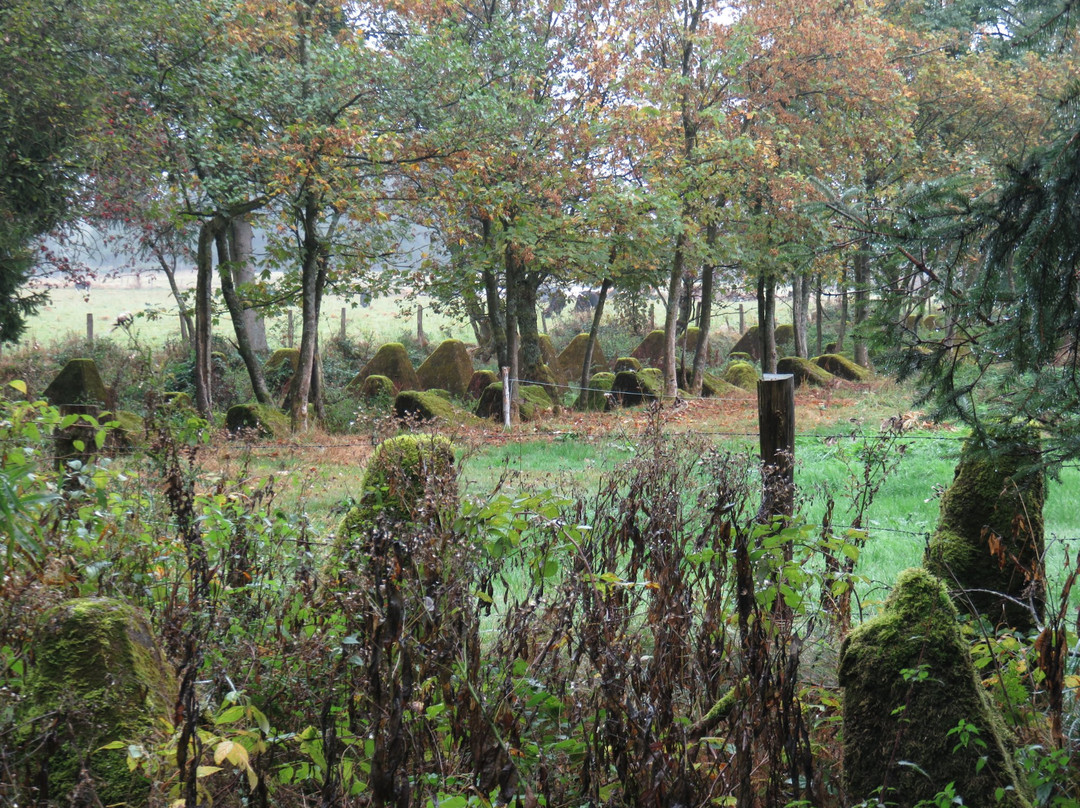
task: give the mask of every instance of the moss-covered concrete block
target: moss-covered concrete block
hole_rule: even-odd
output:
[[[359,391],[360,397],[366,401],[378,401],[383,400],[389,402],[394,398],[396,392],[393,381],[388,377],[376,374],[367,377],[360,386]]]
[[[655,368],[647,368],[639,372],[625,371],[615,374],[612,385],[608,403],[609,408],[635,406],[662,398],[664,386],[662,372]]]
[[[871,371],[857,364],[843,355],[837,354],[824,354],[812,360],[815,364],[834,376],[847,381],[864,382],[869,381],[873,375]]]
[[[236,436],[246,432],[252,432],[262,438],[282,439],[288,436],[291,431],[290,418],[275,407],[253,403],[235,405],[227,411],[225,424],[228,431]]]
[[[758,326],[754,325],[749,328],[740,338],[732,348],[729,356],[736,354],[744,354],[754,361],[760,360],[761,354],[761,347]]]
[[[652,330],[631,353],[631,357],[637,359],[645,366],[658,366],[662,361],[664,353],[664,332],[660,330]]]
[[[525,384],[518,387],[519,400],[518,405],[518,414],[523,422],[533,421],[552,411],[553,403],[544,388],[538,385],[531,385]],[[497,382],[486,387],[477,405],[476,415],[482,418],[502,420],[503,414],[503,386],[501,382]]]
[[[560,404],[564,387],[560,383],[548,365],[544,364],[532,369],[522,380],[522,387],[529,386],[538,386],[542,387],[551,403]]]
[[[608,372],[595,373],[590,379],[588,388],[581,392],[575,404],[575,409],[582,411],[604,411],[607,407],[607,394],[612,388],[616,374]]]
[[[424,421],[440,420],[450,424],[462,424],[472,421],[473,416],[456,406],[446,397],[434,391],[407,390],[399,392],[394,400],[394,410],[397,418]]]
[[[703,377],[702,390],[702,396],[707,397],[736,395],[740,395],[746,391],[734,385],[713,374],[706,372]]]
[[[774,341],[777,346],[790,345],[794,345],[795,335],[793,324],[781,324],[776,327],[774,331]]]
[[[777,361],[777,372],[781,374],[793,374],[796,388],[805,385],[817,387],[825,387],[835,380],[834,376],[823,369],[809,359],[798,357],[785,357]]]
[[[644,367],[639,359],[632,357],[620,357],[615,362],[613,370],[615,374],[625,371],[631,371],[636,372],[642,370]]]
[[[345,389],[356,394],[368,376],[381,375],[391,378],[397,391],[421,389],[419,379],[405,348],[402,343],[389,343],[382,346],[375,355],[349,383]]]
[[[464,343],[459,340],[450,339],[442,342],[427,358],[416,371],[421,388],[429,390],[435,388],[448,390],[453,395],[463,397],[467,394],[474,370],[471,359]]]
[[[995,625],[1004,624],[1014,629],[1029,630],[1042,620],[1045,596],[1043,584],[1045,478],[1038,466],[1040,455],[1038,438],[1029,428],[1000,426],[988,434],[988,446],[969,441],[965,444],[951,484],[942,498],[939,522],[927,548],[925,566],[950,587],[962,590],[957,597],[959,606],[985,616]]]
[[[141,611],[120,601],[102,598],[69,600],[48,611],[33,639],[31,665],[19,718],[31,766],[41,772],[36,783],[46,786],[47,794],[38,794],[37,805],[146,805],[150,783],[139,774],[128,771],[125,744],[148,740],[162,720],[171,720],[177,697],[177,680],[154,638],[148,619]],[[125,743],[123,750],[100,748],[117,740]]]
[[[582,368],[589,338],[588,334],[582,333],[575,336],[566,347],[558,356],[555,366],[560,382],[577,382],[581,379]],[[608,362],[598,339],[594,346],[590,367],[590,374],[608,371]]]
[[[750,392],[755,392],[760,375],[757,368],[753,365],[747,362],[736,361],[730,363],[723,374],[723,381],[734,386]]]
[[[478,400],[486,387],[499,381],[499,377],[493,370],[481,369],[474,372],[469,384],[467,394],[471,399]]]
[[[875,798],[883,804],[909,808],[933,798],[952,782],[964,805],[1030,808],[1025,786],[1018,776],[1007,748],[1006,730],[977,679],[968,649],[957,625],[957,612],[940,581],[924,569],[911,569],[902,573],[878,616],[855,628],[842,644],[839,670],[840,684],[844,689],[843,727],[844,745],[844,777],[849,801]],[[957,729],[967,727],[967,743]],[[1000,802],[996,797],[999,787],[1004,789]]]
[[[89,358],[76,358],[69,361],[43,392],[43,397],[53,406],[78,405],[106,406],[107,392],[95,361]]]
[[[386,440],[376,447],[365,470],[360,499],[344,518],[338,532],[338,543],[356,540],[379,523],[388,524],[413,523],[427,519],[439,520],[448,525],[456,516],[458,500],[457,469],[453,444],[445,437],[427,434],[400,435]]]

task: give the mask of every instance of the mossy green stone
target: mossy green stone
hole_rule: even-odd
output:
[[[107,393],[95,361],[89,358],[77,358],[69,360],[62,370],[45,389],[42,396],[53,406],[75,405],[106,405]]]
[[[232,406],[226,413],[226,429],[233,433],[241,433],[246,430],[253,430],[259,437],[279,439],[289,436],[291,430],[289,417],[275,407],[260,404],[251,403]]]
[[[424,389],[444,389],[456,396],[465,397],[474,371],[471,359],[464,343],[459,340],[451,339],[442,342],[427,358],[416,371],[420,386]]]
[[[499,381],[498,375],[493,371],[484,369],[474,371],[468,387],[468,395],[475,400],[478,400],[486,387]]]
[[[972,591],[961,593],[958,603],[987,617],[994,625],[1003,623],[1014,629],[1030,630],[1041,620],[1044,606],[1042,558],[1045,550],[1043,509],[1045,498],[1045,477],[1037,468],[1040,452],[1037,436],[1024,427],[995,437],[991,432],[992,447],[983,447],[971,441],[966,442],[950,486],[942,497],[939,523],[930,540],[924,564],[950,586]],[[989,544],[991,533],[1001,542],[1001,553],[994,555]],[[1010,597],[1033,605],[1038,621],[1029,610],[1013,602]],[[1025,574],[1022,568],[1035,573]]]
[[[661,362],[664,354],[664,332],[660,330],[655,330],[650,332],[632,352],[631,357],[637,359],[647,366],[657,365]]]
[[[636,372],[644,369],[641,361],[634,357],[621,357],[616,360],[613,370],[615,374],[625,371],[632,371]]]
[[[367,401],[380,400],[391,401],[395,395],[395,391],[393,381],[388,377],[377,374],[373,374],[365,379],[360,388],[360,397]]]
[[[590,335],[582,333],[575,336],[566,347],[558,356],[555,367],[562,382],[578,382],[581,376],[584,359]],[[590,367],[590,374],[607,371],[608,363],[598,339],[594,346]]]
[[[427,434],[397,436],[381,442],[372,454],[365,471],[359,503],[348,512],[339,529],[339,541],[351,540],[374,526],[378,518],[394,522],[413,522],[424,516],[441,520],[454,519],[457,506],[457,471],[453,444],[445,437]],[[436,504],[434,512],[428,512],[430,503]]]
[[[789,324],[781,324],[776,327],[774,331],[774,340],[777,346],[794,343],[795,334],[793,325]]]
[[[759,372],[755,366],[747,362],[736,361],[730,363],[723,375],[723,380],[734,386],[750,392],[756,392],[757,383],[760,378]]]
[[[742,389],[737,387],[710,373],[706,372],[703,376],[702,389],[702,396],[707,397],[724,396],[744,393]]]
[[[387,343],[381,347],[375,355],[345,388],[350,391],[358,391],[366,378],[372,375],[382,375],[391,379],[397,390],[420,390],[420,382],[404,345],[400,343]]]
[[[470,414],[458,408],[445,397],[434,391],[425,391],[410,390],[399,392],[394,400],[394,408],[396,416],[402,419],[413,418],[423,421],[443,420],[448,423],[463,423],[473,419]]]
[[[519,413],[521,420],[527,422],[535,420],[544,413],[551,411],[553,406],[552,401],[543,387],[525,384],[518,387],[519,400]],[[493,418],[501,420],[503,413],[503,387],[501,382],[497,382],[486,387],[477,405],[476,415],[482,418]]]
[[[177,697],[177,680],[154,638],[147,616],[133,606],[113,599],[97,598],[65,601],[47,612],[33,641],[33,659],[20,712],[27,743],[33,748],[33,762],[47,772],[48,804],[68,805],[67,796],[79,782],[84,763],[92,780],[98,802],[81,801],[77,804],[128,805],[145,804],[150,785],[141,775],[130,772],[126,764],[126,750],[103,750],[99,748],[114,741],[137,742],[148,739],[161,719],[170,719]],[[46,724],[58,734],[52,746],[39,744]]]
[[[832,353],[834,354],[826,354],[816,357],[812,360],[815,364],[834,376],[847,381],[864,382],[872,378],[871,371],[857,364],[843,355]]]
[[[609,372],[595,373],[590,379],[588,389],[581,393],[575,404],[575,409],[582,411],[602,411],[606,409],[607,403],[607,397],[606,393],[610,391],[614,382],[615,374]]]
[[[878,797],[884,804],[912,808],[922,800],[931,800],[951,782],[965,805],[1030,808],[1025,787],[1018,777],[1007,744],[1006,730],[977,678],[967,646],[959,630],[956,611],[941,582],[924,569],[903,571],[879,615],[856,627],[841,645],[839,683],[844,689],[844,775],[849,801]],[[964,720],[978,730],[966,747],[953,730]],[[997,787],[1008,787],[1000,803],[995,797]]]
[[[750,358],[756,361],[760,359],[761,349],[758,326],[755,325],[750,327],[740,338],[732,348],[729,356],[736,354],[745,354]]]
[[[663,396],[663,379],[662,372],[655,368],[647,368],[641,371],[625,371],[615,374],[611,389],[611,394],[608,407],[626,407],[633,406],[659,399]]]
[[[300,350],[296,348],[281,348],[274,351],[267,360],[264,366],[264,373],[268,375],[281,371],[287,372],[290,375],[296,372],[299,365],[300,354]]]
[[[819,387],[826,387],[835,377],[808,359],[800,357],[784,357],[777,362],[777,373],[793,375],[796,388],[805,385]]]

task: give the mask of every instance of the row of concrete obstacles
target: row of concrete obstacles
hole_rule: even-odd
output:
[[[1040,626],[1043,607],[1041,584],[1043,479],[1033,462],[1038,456],[1037,442],[1028,432],[1015,430],[992,437],[989,444],[967,443],[952,485],[943,499],[941,519],[923,568],[904,571],[878,615],[855,628],[842,643],[838,677],[844,692],[844,776],[848,798],[877,800],[873,803],[909,807],[934,798],[950,784],[965,805],[994,805],[1029,808],[1031,797],[1013,762],[1013,740],[979,680],[960,623],[959,612],[1025,633]],[[65,602],[44,616],[37,638],[23,711],[26,726],[40,733],[43,721],[56,729],[40,760],[44,767],[36,786],[48,799],[91,786],[105,805],[133,799],[148,785],[126,769],[116,752],[99,750],[108,740],[137,737],[167,713],[176,697],[176,679],[153,639],[146,618],[130,606],[113,601],[92,599]],[[456,509],[456,480],[452,450],[445,439],[411,434],[380,444],[365,474],[364,490],[395,492],[396,499],[381,504],[401,519],[432,518],[431,501]],[[339,529],[341,546],[360,541],[375,513],[374,499],[363,497]],[[442,497],[430,491],[433,483],[454,490]]]

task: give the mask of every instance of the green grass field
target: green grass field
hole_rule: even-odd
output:
[[[114,336],[113,327],[120,313],[129,312],[137,316],[131,332],[144,346],[155,347],[179,338],[180,330],[177,306],[165,282],[159,280],[144,282],[138,287],[131,283],[112,282],[96,285],[85,292],[67,286],[50,290],[50,303],[29,320],[21,344],[46,344],[69,335],[86,336],[88,314],[93,317],[94,337]],[[353,338],[364,337],[382,341],[397,340],[404,336],[416,337],[416,302],[399,296],[376,299],[368,308],[354,306],[355,301],[329,295],[324,301],[320,332],[324,338],[341,334],[341,313],[344,308],[346,334]],[[469,325],[434,312],[429,301],[420,298],[419,304],[423,306],[423,325],[425,336],[434,343],[448,338],[473,340]],[[267,319],[268,340],[272,349],[286,345],[288,337],[288,316],[284,313]],[[216,323],[215,331],[225,336],[231,335],[231,327],[226,316]],[[298,342],[300,335],[300,312],[297,308],[294,312],[294,341]]]

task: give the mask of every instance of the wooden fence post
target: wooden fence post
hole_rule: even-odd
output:
[[[86,324],[87,342],[92,343],[94,339],[94,317],[93,313],[87,313],[86,318]]]
[[[760,452],[763,465],[763,495],[761,516],[766,519],[776,515],[792,516],[794,504],[794,448],[795,426],[794,375],[790,374],[765,374],[757,384],[759,412]]]
[[[293,314],[292,310],[288,310],[287,315],[288,320],[287,331],[287,348],[293,348],[294,342],[294,327]]]
[[[504,428],[509,428],[511,424],[511,406],[510,373],[510,368],[505,366],[501,368],[502,378],[503,406],[503,422]]]
[[[740,336],[745,333],[745,315],[744,304],[740,303],[739,306],[739,332]]]
[[[344,306],[341,310],[340,333],[340,340],[343,344],[346,339],[346,309]]]

